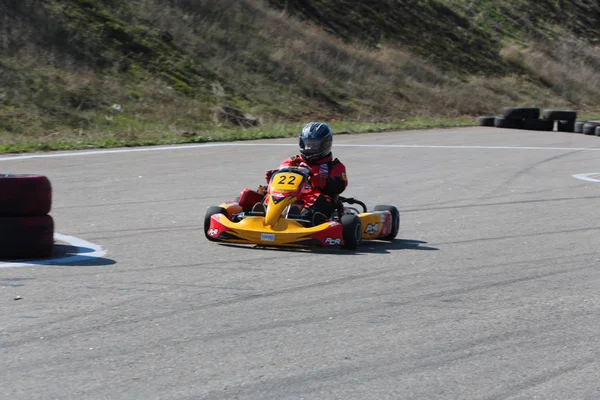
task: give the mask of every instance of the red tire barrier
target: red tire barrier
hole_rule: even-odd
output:
[[[52,193],[50,181],[47,177],[38,175],[24,175],[0,174],[0,216],[42,216],[50,213],[52,198]]]
[[[48,257],[52,254],[54,239],[54,222],[51,216],[45,215],[43,216],[0,217],[0,259],[5,260],[9,259],[42,258]]]

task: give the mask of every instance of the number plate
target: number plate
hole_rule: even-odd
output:
[[[293,191],[297,189],[302,182],[304,176],[296,173],[278,173],[272,178],[271,185],[272,190],[277,191]]]
[[[261,236],[261,241],[269,241],[271,242],[275,241],[275,236],[274,234],[270,234],[262,233]]]

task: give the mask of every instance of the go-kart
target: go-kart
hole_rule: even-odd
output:
[[[225,202],[217,206],[209,207],[205,215],[204,230],[206,238],[211,241],[268,246],[305,247],[340,247],[346,249],[356,249],[363,240],[381,240],[390,241],[395,238],[399,229],[400,219],[399,210],[395,206],[381,205],[375,206],[372,212],[368,212],[365,204],[359,200],[338,196],[333,199],[336,205],[336,211],[324,221],[318,223],[302,218],[300,196],[310,181],[311,173],[310,169],[299,167],[283,167],[273,174],[267,188],[259,186],[258,190],[244,189],[238,199]],[[355,205],[361,206],[361,211]]]

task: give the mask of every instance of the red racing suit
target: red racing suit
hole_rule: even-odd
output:
[[[316,202],[326,200],[328,204],[332,202],[332,196],[338,195],[344,191],[348,183],[346,175],[346,169],[343,163],[337,159],[333,159],[331,152],[329,155],[317,161],[307,162],[299,155],[297,155],[285,160],[281,163],[280,168],[290,166],[298,166],[305,163],[311,170],[313,175],[307,186],[303,191],[300,200],[304,202],[304,207],[312,207]],[[274,170],[267,171],[265,175],[268,182]]]

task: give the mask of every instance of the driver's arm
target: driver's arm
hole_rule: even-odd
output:
[[[271,176],[281,168],[289,166],[294,166],[298,157],[299,156],[294,156],[292,157],[287,159],[282,162],[279,168],[268,170],[265,173],[265,178],[267,182],[270,182]]]
[[[347,186],[348,183],[346,175],[346,170],[344,165],[340,161],[335,160],[330,171],[327,181],[326,185],[321,189],[324,194],[331,195],[337,195],[343,192]]]

